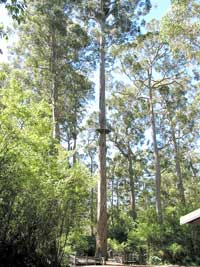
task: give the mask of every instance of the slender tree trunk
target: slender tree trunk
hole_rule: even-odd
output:
[[[168,111],[168,116],[170,123],[171,133],[173,146],[174,150],[175,166],[176,172],[178,179],[178,187],[180,198],[182,204],[185,205],[186,202],[184,190],[183,181],[182,173],[180,163],[180,157],[179,150],[176,137],[174,126],[169,112]],[[168,104],[166,101],[166,105],[168,108]]]
[[[60,139],[59,120],[58,121],[59,116],[58,105],[58,87],[57,82],[56,63],[56,36],[55,29],[53,26],[52,28],[51,53],[51,66],[52,84],[52,116],[53,128],[53,132],[52,134],[53,138],[58,140]]]
[[[94,202],[94,188],[91,188],[91,200],[90,213],[90,217],[91,223],[90,221],[91,225],[91,236],[94,236],[94,226],[93,228],[94,220],[94,204],[93,206]],[[92,176],[93,173],[93,160],[91,155],[90,160],[90,170]]]
[[[100,127],[99,148],[99,158],[100,178],[98,184],[98,190],[97,213],[97,226],[96,247],[96,256],[102,256],[107,258],[107,190],[106,167],[106,123],[105,100],[105,29],[104,31],[105,25],[105,21],[104,23],[103,17],[100,23],[100,77],[99,100],[99,123]],[[102,17],[104,13],[103,8],[104,0],[101,0],[101,7]]]
[[[175,160],[176,172],[178,179],[178,188],[180,196],[181,202],[183,204],[185,204],[186,203],[184,189],[183,183],[182,174],[180,163],[180,158],[178,146],[176,140],[175,131],[173,126],[171,124],[172,143],[173,141],[174,150]]]
[[[119,212],[119,183],[117,180],[116,187],[116,204],[117,212]]]
[[[76,163],[77,159],[77,153],[76,149],[77,145],[77,137],[78,133],[77,128],[77,103],[75,103],[74,116],[74,120],[73,124],[74,124],[72,136],[73,140],[73,152],[74,150],[73,157],[73,166]]]
[[[72,135],[73,141],[73,148],[72,148],[74,152],[73,155],[73,165],[76,163],[77,159],[77,154],[76,150],[77,144],[77,129],[76,122],[74,122],[74,127]]]
[[[114,223],[113,213],[114,209],[114,177],[112,177],[111,184],[111,225],[115,224]]]
[[[132,159],[132,155],[131,150],[129,145],[128,152],[128,165],[129,177],[130,183],[131,199],[131,214],[134,220],[135,220],[137,216],[136,209],[135,192],[134,174],[133,169]]]
[[[150,107],[151,121],[152,133],[154,152],[155,163],[156,179],[156,210],[158,218],[158,222],[161,224],[163,221],[162,211],[161,196],[161,180],[160,161],[159,152],[158,150],[156,134],[156,127],[154,110],[153,101],[152,89],[150,85],[149,90],[149,101]]]
[[[73,134],[73,151],[74,149],[73,158],[73,165],[76,163],[77,159],[76,147],[77,145],[77,132],[76,132],[74,133]]]
[[[194,177],[196,178],[197,176],[198,171],[197,171],[193,165],[193,163],[191,159],[189,159],[188,162],[190,168],[193,176]]]
[[[94,236],[94,225],[93,227],[94,221],[94,205],[93,207],[94,199],[94,188],[92,188],[91,191],[91,217],[90,215],[91,219],[90,217],[91,223],[91,236]]]

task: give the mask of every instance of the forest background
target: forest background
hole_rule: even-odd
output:
[[[1,63],[0,80],[0,265],[5,266],[66,266],[70,254],[83,254],[94,255],[95,251],[112,250],[115,254],[133,252],[140,264],[172,263],[189,265],[200,264],[199,250],[200,230],[199,225],[179,226],[179,217],[199,207],[199,186],[200,182],[199,169],[199,78],[200,4],[199,0],[165,1],[168,7],[162,18],[151,10],[153,1],[106,1],[60,0],[28,1],[24,2],[15,0],[11,1],[1,0],[1,5],[8,10],[14,24],[16,37],[10,48],[9,60]],[[8,30],[0,26],[1,39],[13,40]],[[100,113],[96,110],[98,83],[100,93]],[[98,191],[99,168],[104,188]],[[101,218],[101,203],[107,207],[106,214]],[[105,106],[101,102],[103,98],[106,104],[107,115],[103,114]],[[106,100],[101,93],[103,86],[106,91]],[[100,165],[98,161],[98,147],[100,143]],[[1,49],[4,54],[6,50],[2,45]],[[163,4],[160,11],[166,8]],[[100,219],[105,221],[99,225]]]

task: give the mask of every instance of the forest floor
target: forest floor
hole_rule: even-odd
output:
[[[114,263],[111,265],[112,264],[102,265],[84,265],[80,267],[94,267],[96,266],[101,267],[99,266],[103,267],[107,267],[109,266],[116,267],[128,267],[126,266],[133,267],[185,267],[187,266],[179,265],[136,265],[126,264],[128,265],[122,264]],[[192,266],[195,267],[200,267],[198,266]]]
[[[111,262],[106,262],[106,265],[86,265],[81,267],[92,267],[96,266],[101,267],[106,267],[110,266],[115,267],[128,267],[126,266],[133,267],[184,267],[186,266],[180,265],[171,265],[173,264],[166,265],[168,264],[164,265],[140,265],[134,264],[136,265],[132,264],[126,264]],[[195,267],[200,267],[200,266],[192,266]]]

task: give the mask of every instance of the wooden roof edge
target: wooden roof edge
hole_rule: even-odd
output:
[[[195,210],[192,212],[185,215],[181,217],[180,218],[180,225],[181,225],[194,222],[196,220],[200,219],[200,208],[196,210]]]

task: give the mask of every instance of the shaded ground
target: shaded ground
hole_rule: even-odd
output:
[[[116,267],[114,266],[119,267],[117,266],[124,267],[128,267],[126,266],[135,267],[185,267],[187,266],[179,265],[169,265],[171,264],[167,265],[140,265],[128,264],[124,264],[120,263],[112,262],[107,261],[106,264],[107,265],[85,265],[81,267],[87,267],[91,266],[92,267],[96,266],[101,267],[107,267],[109,266]],[[191,266],[194,267],[200,267],[200,266]]]

